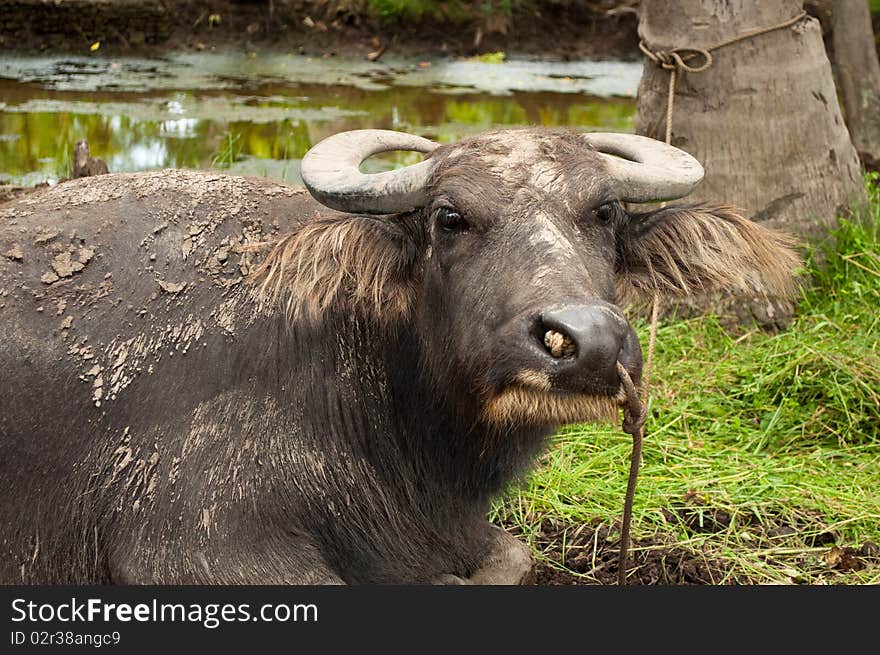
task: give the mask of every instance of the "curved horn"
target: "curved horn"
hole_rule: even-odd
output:
[[[595,151],[601,153],[615,182],[617,192],[621,200],[632,202],[668,200],[682,197],[691,192],[702,179],[704,174],[703,167],[694,157],[680,149],[648,137],[630,134],[610,133],[584,133],[584,138]]]
[[[322,140],[307,152],[301,163],[301,173],[304,184],[316,200],[328,207],[350,213],[360,212],[378,214],[408,211],[423,205],[425,198],[424,188],[435,163],[428,160],[400,169],[373,174],[360,173],[359,167],[364,160],[377,153],[396,150],[409,150],[428,153],[434,150],[439,144],[421,137],[391,130],[365,129],[338,133]]]

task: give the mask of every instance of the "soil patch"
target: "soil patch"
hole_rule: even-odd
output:
[[[526,583],[540,585],[617,584],[618,568],[619,530],[616,526],[571,525],[552,519],[543,521],[535,543],[545,560],[536,563]],[[672,537],[656,537],[634,540],[628,566],[628,583],[632,585],[705,585],[736,582],[727,573],[728,565],[722,560],[678,546]]]
[[[68,0],[62,3],[39,0],[5,0],[0,18],[0,48],[5,50],[108,54],[154,54],[163,52],[244,49],[251,51],[297,52],[317,56],[364,56],[386,52],[407,56],[463,56],[500,51],[513,54],[572,59],[594,58],[638,59],[637,15],[616,6],[622,3],[606,0],[578,3],[576,8],[558,0],[528,0],[517,4],[512,14],[502,16],[483,13],[481,3],[466,4],[456,15],[428,15],[418,18],[384,20],[369,14],[365,3],[340,0],[277,0],[266,2],[222,0]]]
[[[857,546],[837,545],[838,537],[833,531],[817,531],[814,524],[774,521],[765,516],[761,522],[744,517],[752,540],[738,547],[752,550],[764,565],[784,572],[791,584],[821,581],[834,584],[837,574],[880,566],[880,547],[869,541]],[[550,518],[542,522],[531,543],[541,555],[524,583],[535,585],[582,585],[593,584],[616,585],[618,572],[619,525],[578,524]],[[742,585],[766,583],[766,579],[755,579],[746,572],[737,570],[736,563],[719,555],[720,543],[707,539],[702,546],[680,546],[673,534],[658,534],[633,541],[628,564],[628,585]],[[730,527],[731,517],[724,511],[699,511],[699,504],[683,504],[664,511],[670,521],[679,521],[691,536],[726,532]],[[509,530],[521,539],[527,538],[516,529]],[[736,521],[744,521],[739,514]]]

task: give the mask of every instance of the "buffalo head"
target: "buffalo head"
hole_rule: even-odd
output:
[[[481,419],[491,424],[549,426],[613,416],[622,395],[616,364],[620,361],[638,382],[643,361],[637,336],[621,310],[621,302],[636,297],[734,289],[778,297],[791,294],[797,259],[786,237],[746,220],[730,208],[714,206],[673,206],[634,212],[625,204],[674,199],[688,194],[702,179],[703,167],[687,153],[657,141],[635,135],[524,129],[489,132],[444,146],[404,133],[375,130],[346,132],[329,137],[311,149],[302,162],[303,181],[318,202],[340,212],[313,219],[280,241],[262,265],[263,291],[285,297],[291,312],[317,315],[331,307],[364,312],[383,325],[415,334],[422,351],[424,368],[439,390],[452,388],[476,400]],[[424,161],[400,170],[364,175],[358,168],[368,156],[387,150],[415,150],[428,154]]]

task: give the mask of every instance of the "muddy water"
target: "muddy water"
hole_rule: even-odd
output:
[[[150,59],[85,57],[0,57],[0,183],[27,185],[68,176],[74,142],[87,137],[93,155],[105,158],[111,171],[133,171],[166,167],[221,168],[299,182],[299,160],[312,144],[333,132],[369,127],[404,130],[445,142],[497,126],[543,125],[624,131],[632,131],[635,92],[641,70],[639,64],[611,62],[547,62],[511,61],[496,64],[468,61],[409,61],[383,58],[380,62],[275,55],[261,56],[207,54]],[[367,168],[382,169],[415,161],[419,155],[399,153],[369,161]]]

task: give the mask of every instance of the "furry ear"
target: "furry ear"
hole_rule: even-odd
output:
[[[254,273],[254,280],[258,281],[260,295],[263,299],[284,303],[292,320],[296,320],[303,311],[318,317],[332,305],[354,309],[358,308],[386,322],[409,316],[415,292],[415,266],[417,251],[415,240],[400,218],[391,220],[359,215],[339,215],[315,219],[280,239]]]
[[[662,295],[686,295],[694,292],[737,291],[764,296],[788,298],[794,295],[800,287],[794,274],[802,261],[793,248],[795,243],[793,238],[780,232],[766,228],[744,218],[731,207],[695,205],[665,208],[650,212],[631,214],[618,239],[617,283],[620,296],[634,300],[650,300],[656,292]]]

